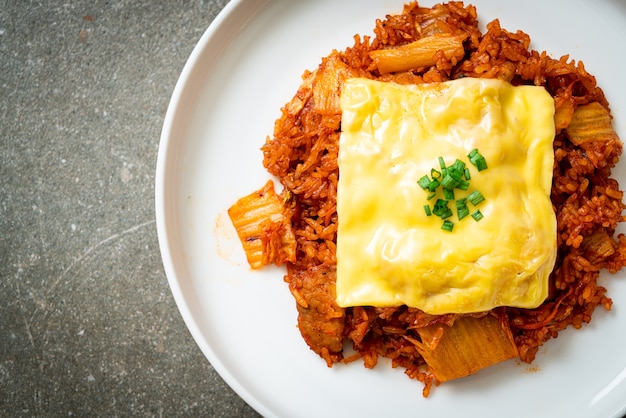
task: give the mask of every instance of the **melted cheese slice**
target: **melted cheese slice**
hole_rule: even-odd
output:
[[[548,278],[556,260],[556,220],[550,199],[553,165],[554,101],[544,88],[532,86],[514,86],[499,80],[465,78],[444,83],[406,86],[358,78],[347,81],[342,92],[342,130],[338,160],[340,175],[337,198],[338,222],[337,247],[337,303],[343,307],[365,305],[380,307],[408,305],[432,314],[481,312],[500,306],[531,308],[539,306],[548,295]],[[439,155],[450,166],[457,158],[467,163],[471,173],[470,188],[465,192],[456,189],[456,199],[478,189],[486,199],[478,207],[485,217],[477,222],[469,216],[458,221],[454,201],[449,205],[453,212],[454,231],[441,230],[442,220],[436,216],[427,216],[423,208],[428,202],[427,193],[418,186],[417,179],[439,167]],[[489,168],[478,173],[466,156],[475,147],[484,155]],[[468,203],[471,213],[476,209]]]

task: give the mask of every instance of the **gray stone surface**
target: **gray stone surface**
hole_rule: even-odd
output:
[[[127,0],[27,1],[0,0],[0,416],[180,416],[253,417],[258,415],[221,380],[191,338],[174,303],[162,266],[157,241],[154,206],[154,174],[160,133],[168,102],[179,74],[195,43],[228,0],[169,1]]]

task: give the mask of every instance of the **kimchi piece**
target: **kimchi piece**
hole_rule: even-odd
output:
[[[244,249],[250,268],[257,269],[272,263],[280,265],[290,261],[295,261],[295,255],[296,243],[289,217],[289,211],[285,209],[284,199],[275,193],[273,181],[269,180],[263,188],[239,199],[236,203],[229,208],[228,213]]]

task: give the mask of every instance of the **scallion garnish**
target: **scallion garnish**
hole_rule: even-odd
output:
[[[469,189],[471,176],[470,171],[465,162],[457,159],[451,165],[447,166],[443,157],[441,155],[438,159],[440,171],[433,167],[430,172],[430,178],[427,174],[420,178],[417,182],[421,188],[428,192],[427,196],[427,200],[431,200],[437,196],[437,191],[441,185],[443,199],[438,198],[432,208],[428,204],[423,207],[427,216],[435,215],[441,218],[444,222],[441,228],[451,232],[455,224],[447,219],[453,215],[452,211],[448,206],[449,202],[455,201],[456,207],[456,211],[459,221],[471,214],[467,205],[469,201],[474,207],[486,199],[478,190],[475,190],[466,197],[455,199],[455,188],[464,191]],[[487,165],[484,158],[477,149],[473,149],[468,155],[471,163],[480,171],[486,169]],[[477,221],[482,219],[483,215],[478,209],[470,215]]]
[[[475,148],[468,154],[468,158],[469,158],[471,163],[476,167],[478,171],[481,171],[488,168],[487,165],[485,158],[481,155],[479,151]]]
[[[437,180],[431,180],[428,186],[428,188],[431,192],[435,192],[438,187],[440,186],[440,182]]]
[[[466,198],[475,206],[485,200],[484,196],[477,190],[475,190]]]
[[[448,168],[448,172],[449,176],[453,178],[454,180],[459,181],[463,178],[464,174],[464,168],[463,170],[459,170],[459,169],[453,166],[452,166]]]
[[[445,199],[449,201],[453,201],[455,199],[454,194],[454,189],[450,189],[444,188],[443,191],[443,195]]]
[[[475,221],[480,221],[484,216],[480,210],[476,210],[471,216]]]
[[[431,182],[430,178],[426,175],[425,175],[419,179],[418,182],[417,182],[420,187],[425,190],[428,189]]]
[[[463,199],[456,200],[457,215],[459,220],[460,220],[469,215],[469,210],[466,203],[467,199],[465,198],[461,198]]]
[[[452,166],[455,170],[457,170],[463,174],[466,167],[466,164],[462,161],[458,159],[456,159]]]
[[[444,220],[444,221],[442,224],[441,229],[445,230],[451,233],[454,227],[454,223],[448,220]]]
[[[457,188],[461,190],[466,190],[468,189],[470,184],[468,181],[461,179],[456,187]]]
[[[435,203],[432,213],[442,219],[445,219],[449,217],[453,214],[451,210],[449,209],[448,205],[448,201],[443,199],[438,199]]]
[[[453,189],[457,187],[459,183],[459,181],[457,180],[449,174],[448,174],[443,177],[441,184],[442,185],[444,189]]]

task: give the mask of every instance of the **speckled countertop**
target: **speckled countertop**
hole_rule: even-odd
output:
[[[192,339],[176,307],[162,267],[155,225],[154,192],[155,165],[162,123],[173,88],[190,51],[228,0],[164,1],[128,0],[53,2],[0,0],[0,416],[181,416],[252,417],[258,415],[221,380]]]

